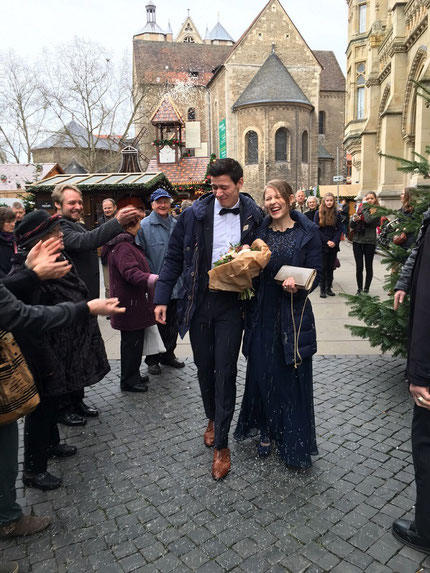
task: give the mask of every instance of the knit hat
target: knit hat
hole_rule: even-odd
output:
[[[17,243],[20,246],[25,246],[32,242],[36,241],[48,234],[57,226],[62,218],[61,216],[56,214],[52,216],[46,211],[41,209],[32,212],[24,216],[15,234]]]

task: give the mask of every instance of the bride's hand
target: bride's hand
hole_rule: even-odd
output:
[[[296,286],[295,281],[293,277],[289,277],[283,281],[282,286],[283,290],[284,290],[290,293],[295,293],[299,290]]]

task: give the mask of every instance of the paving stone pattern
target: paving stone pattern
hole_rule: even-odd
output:
[[[22,572],[45,573],[190,572],[301,572],[370,573],[430,571],[430,558],[399,544],[389,532],[393,519],[413,515],[414,490],[409,437],[412,406],[403,379],[405,362],[388,357],[370,356],[315,357],[315,401],[320,454],[309,472],[299,473],[287,469],[275,454],[265,461],[256,457],[256,441],[231,442],[232,471],[223,482],[213,482],[210,472],[213,451],[204,446],[202,438],[205,422],[194,366],[189,359],[181,372],[164,367],[162,376],[152,378],[146,395],[120,393],[118,379],[119,361],[111,361],[112,371],[100,385],[87,392],[88,401],[101,409],[100,419],[90,421],[84,429],[62,429],[67,441],[80,447],[77,457],[51,463],[50,470],[64,479],[64,487],[51,493],[20,487],[18,495],[26,510],[51,515],[53,523],[46,533],[0,544],[0,561],[19,560]],[[240,360],[238,404],[243,391],[245,361]]]

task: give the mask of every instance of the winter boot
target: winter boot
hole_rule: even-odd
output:
[[[332,287],[333,279],[332,279],[328,281],[327,285],[326,294],[329,296],[336,296],[332,289]]]

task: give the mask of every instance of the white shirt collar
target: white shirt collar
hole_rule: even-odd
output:
[[[220,204],[218,200],[218,199],[215,198],[215,202],[214,211],[215,214],[218,214],[223,207]],[[240,197],[237,202],[234,206],[230,207],[227,208],[230,209],[236,208],[240,206]]]

